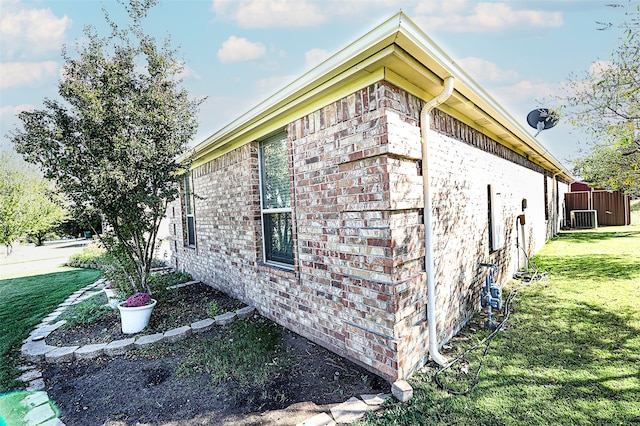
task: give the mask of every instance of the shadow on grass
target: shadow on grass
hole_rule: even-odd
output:
[[[542,283],[539,288],[531,288],[516,303],[513,316],[504,332],[497,335],[486,358],[478,387],[467,396],[450,395],[437,388],[434,383],[435,367],[415,376],[411,382],[414,387],[414,398],[407,404],[394,406],[382,414],[368,417],[368,424],[389,425],[424,424],[501,425],[595,424],[600,425],[640,424],[640,370],[640,313],[633,304],[608,306],[598,302],[580,301],[546,294]],[[469,356],[468,374],[463,376],[447,370],[440,378],[447,387],[463,390],[470,386],[484,347],[483,345]]]
[[[638,235],[640,235],[640,231],[624,231],[608,230],[610,228],[600,228],[608,231],[564,231],[559,233],[554,239],[573,243],[596,243],[617,238],[628,237]]]
[[[551,277],[567,277],[575,280],[600,279],[632,279],[640,276],[640,263],[628,257],[613,255],[600,254],[576,255],[572,256],[568,254],[564,256],[546,256],[542,258],[535,258],[539,269],[550,273]]]
[[[89,243],[92,240],[88,240],[77,243],[66,245],[62,245],[54,247],[50,247],[50,248],[57,249],[64,249],[77,248],[86,247]]]
[[[527,413],[537,413],[537,419],[544,418],[555,424],[627,424],[640,415],[640,372],[637,367],[640,360],[640,330],[637,310],[618,306],[609,307],[587,302],[573,302],[546,295],[539,297],[531,295],[519,315],[517,323],[496,341],[496,356],[487,361],[487,372],[477,392],[505,392],[515,397],[506,409],[510,414],[524,422],[528,422]],[[543,409],[538,405],[546,399]]]

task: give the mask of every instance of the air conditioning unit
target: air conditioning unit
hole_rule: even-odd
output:
[[[597,216],[597,210],[572,210],[570,213],[571,227],[577,229],[593,229],[598,227]]]

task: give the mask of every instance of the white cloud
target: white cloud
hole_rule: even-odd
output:
[[[326,17],[322,10],[322,6],[308,0],[213,0],[213,11],[220,17],[237,21],[239,26],[246,28],[298,27],[316,26],[325,22]],[[326,10],[332,8],[325,5]]]
[[[259,93],[263,93],[269,95],[270,95],[278,92],[273,89],[280,89],[294,81],[297,76],[295,75],[281,75],[260,79],[256,83],[256,88]]]
[[[201,80],[202,78],[197,72],[188,66],[184,63],[179,63],[182,68],[182,70],[178,73],[177,73],[176,77],[181,80],[189,78],[192,78],[197,80]]]
[[[310,27],[317,26],[337,18],[357,19],[365,14],[370,17],[380,13],[387,15],[420,3],[420,0],[268,0],[213,0],[213,10],[219,18],[237,21],[239,26],[247,28],[304,27]]]
[[[602,75],[605,71],[610,70],[614,67],[613,63],[610,61],[596,61],[591,64],[588,71],[590,76],[597,76]]]
[[[502,70],[495,64],[487,60],[477,57],[467,57],[457,61],[464,70],[476,80],[480,82],[511,82],[518,78],[518,73],[514,70]]]
[[[527,80],[523,80],[512,85],[497,87],[490,91],[505,105],[522,105],[524,101],[533,103],[536,100],[552,97],[558,93],[560,85],[558,83],[542,82],[534,82]],[[531,105],[532,109],[539,105]]]
[[[305,52],[305,69],[310,69],[319,64],[330,56],[330,52],[324,49],[315,48],[309,50]]]
[[[23,59],[37,56],[41,54],[60,50],[65,38],[65,33],[71,24],[71,20],[66,15],[60,18],[56,17],[50,9],[31,9],[23,8],[19,2],[15,1],[8,2],[2,1],[3,12],[0,21],[0,48],[4,61],[16,58]]]
[[[474,2],[466,0],[450,0],[445,2],[424,2],[417,6],[414,12],[418,15],[415,20],[426,30],[430,32],[438,30],[448,32],[475,32],[500,31],[509,29],[552,28],[563,26],[562,12],[557,11],[522,9],[515,9],[509,2]]]
[[[218,50],[217,55],[220,61],[224,63],[240,62],[258,59],[266,55],[266,48],[264,44],[257,42],[251,42],[245,38],[239,38],[235,36],[230,36],[227,40],[222,43],[222,47]]]
[[[35,109],[34,105],[28,104],[23,104],[15,106],[8,106],[0,107],[0,117],[4,118],[7,117],[12,117],[24,111],[31,111]]]
[[[0,81],[0,89],[5,89],[14,87],[33,86],[45,79],[51,77],[56,76],[59,68],[58,62],[53,61],[47,61],[43,62],[9,62],[0,64],[0,71],[2,78]]]

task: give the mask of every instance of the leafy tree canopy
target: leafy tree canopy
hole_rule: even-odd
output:
[[[594,64],[591,71],[584,79],[572,78],[567,88],[569,95],[564,101],[563,110],[573,125],[588,130],[595,142],[592,152],[575,163],[575,172],[593,186],[615,190],[620,189],[631,195],[640,195],[640,6],[630,2],[628,6],[616,5],[625,11],[626,20],[620,27],[623,31],[619,45],[613,53],[610,61]],[[618,26],[600,23],[607,30],[614,30]]]
[[[81,212],[94,209],[102,214],[110,230],[104,235],[103,242],[117,258],[134,291],[149,290],[146,282],[150,269],[160,220],[164,217],[167,203],[178,196],[180,176],[183,166],[176,159],[187,151],[189,141],[196,131],[196,113],[201,100],[190,99],[178,76],[184,67],[167,40],[160,44],[144,32],[142,23],[148,12],[157,2],[153,0],[131,0],[125,6],[131,22],[124,28],[111,20],[105,10],[105,17],[111,28],[111,34],[102,38],[91,25],[85,28],[86,41],[77,45],[77,57],[73,57],[64,49],[63,75],[58,87],[62,101],[44,99],[44,109],[19,114],[24,130],[14,132],[13,138],[16,148],[28,161],[40,164],[47,177],[55,180],[60,188],[68,195],[75,210]]]
[[[40,172],[9,151],[2,151],[0,155],[0,244],[5,245],[7,254],[11,253],[12,244],[18,238],[27,236],[33,239],[37,245],[41,245],[48,234],[61,222],[66,218],[66,212],[63,206],[64,202],[51,182],[43,178]]]

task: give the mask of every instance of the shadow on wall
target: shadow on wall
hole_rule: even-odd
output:
[[[480,292],[484,282],[485,271],[478,266],[479,262],[493,261],[488,252],[488,222],[485,209],[473,208],[475,204],[469,195],[470,191],[468,181],[457,181],[453,179],[445,184],[441,182],[437,183],[441,189],[438,193],[434,208],[435,234],[435,269],[438,308],[441,316],[438,326],[439,340],[445,340],[457,332],[480,307]]]

